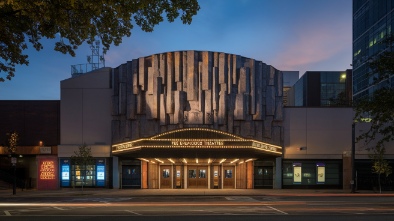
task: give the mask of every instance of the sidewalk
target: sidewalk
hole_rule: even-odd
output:
[[[171,196],[294,196],[307,196],[311,197],[316,196],[339,196],[354,197],[358,196],[383,197],[394,197],[394,192],[382,192],[382,194],[376,193],[372,191],[358,191],[355,193],[350,193],[350,190],[332,189],[252,189],[112,189],[84,188],[84,190],[69,188],[64,188],[57,190],[37,190],[33,189],[25,190],[17,189],[16,195],[12,195],[12,189],[0,190],[0,199],[6,197],[119,197],[166,196],[170,197]]]

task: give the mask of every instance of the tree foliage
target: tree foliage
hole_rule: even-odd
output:
[[[372,162],[372,172],[378,174],[378,180],[379,190],[381,194],[381,180],[380,178],[382,174],[385,174],[387,178],[392,172],[392,167],[390,166],[388,161],[384,159],[385,152],[385,148],[383,147],[373,148],[373,154],[370,155],[373,161]]]
[[[84,143],[78,147],[78,151],[74,151],[74,155],[71,156],[71,163],[74,165],[78,166],[79,170],[81,174],[79,175],[81,176],[83,181],[82,184],[82,188],[83,190],[83,185],[85,181],[87,175],[88,169],[87,167],[90,165],[94,165],[95,163],[94,159],[91,154],[91,148],[89,147]]]
[[[375,91],[372,97],[357,102],[355,107],[356,113],[355,119],[358,123],[366,120],[364,119],[368,119],[370,126],[368,130],[360,135],[357,139],[358,141],[363,140],[368,144],[372,141],[377,142],[372,145],[378,148],[383,147],[385,143],[389,142],[394,140],[394,89],[386,88],[382,88]]]
[[[7,133],[6,147],[9,153],[10,153],[14,154],[16,151],[17,146],[19,141],[19,136],[17,132],[13,132],[11,133]]]
[[[6,79],[11,80],[14,75],[16,65],[29,65],[28,56],[22,52],[28,48],[28,42],[38,51],[44,48],[41,42],[42,38],[58,39],[54,46],[54,50],[75,56],[75,50],[84,42],[91,44],[98,37],[103,45],[104,53],[109,49],[111,44],[119,45],[125,36],[129,37],[134,24],[138,25],[144,31],[149,32],[153,31],[154,26],[163,21],[163,15],[170,23],[179,17],[184,24],[191,24],[193,16],[197,14],[200,7],[197,0],[76,0],[0,0],[0,72],[6,73]],[[0,82],[5,81],[4,77],[0,76]]]

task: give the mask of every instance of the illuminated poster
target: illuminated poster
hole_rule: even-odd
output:
[[[320,184],[324,184],[325,182],[325,164],[323,163],[318,163],[316,164],[317,168],[317,183]]]
[[[97,183],[95,184],[98,186],[105,186],[105,161],[103,160],[97,160],[96,169],[96,179]]]
[[[70,168],[69,159],[62,159],[60,162],[61,174],[60,179],[61,177],[61,186],[64,187],[69,187],[70,185]]]
[[[62,169],[61,176],[62,180],[68,180],[70,179],[69,172],[69,165],[62,165]]]
[[[97,180],[105,180],[105,166],[101,165],[98,165],[97,168]]]
[[[302,180],[302,172],[301,163],[294,163],[293,166],[293,183],[297,184],[301,184]]]

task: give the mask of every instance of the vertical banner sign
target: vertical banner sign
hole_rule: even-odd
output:
[[[316,164],[317,170],[317,183],[320,184],[324,184],[325,182],[325,164],[323,163],[318,163]]]
[[[64,187],[69,187],[70,185],[70,160],[68,159],[65,159],[61,160],[61,186]]]
[[[101,159],[96,161],[96,185],[102,187],[106,186],[105,185],[105,160]]]
[[[301,184],[302,180],[302,170],[301,163],[293,163],[293,183],[296,184]]]

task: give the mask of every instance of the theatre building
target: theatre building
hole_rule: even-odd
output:
[[[219,189],[228,188],[273,188],[281,185],[281,176],[274,176],[281,173],[281,162],[284,131],[283,126],[283,104],[282,99],[283,87],[282,72],[260,61],[236,55],[218,52],[200,51],[176,51],[143,57],[129,61],[115,68],[104,68],[61,81],[61,143],[58,151],[60,172],[61,186],[81,185],[81,170],[89,170],[90,175],[84,185],[114,188],[184,189],[191,188]],[[87,144],[91,149],[96,164],[83,168],[70,164],[69,158],[82,143]]]

